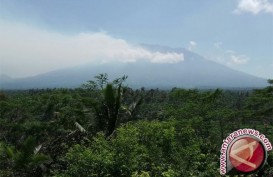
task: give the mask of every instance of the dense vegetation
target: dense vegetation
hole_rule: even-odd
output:
[[[165,177],[186,176],[199,176],[206,177],[219,176],[219,159],[222,140],[230,133],[240,128],[254,128],[265,134],[272,143],[273,141],[273,88],[271,79],[267,88],[252,90],[201,90],[193,89],[189,90],[174,88],[168,91],[153,89],[147,90],[143,88],[134,90],[125,85],[126,77],[119,78],[111,82],[104,73],[95,77],[95,80],[88,82],[78,89],[36,89],[20,91],[0,91],[0,176],[54,176],[58,177],[87,176],[126,176],[138,177],[161,176]],[[270,151],[268,161],[262,171],[256,173],[261,176],[273,176],[273,155]]]

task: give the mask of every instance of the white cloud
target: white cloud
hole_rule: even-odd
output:
[[[243,55],[239,55],[231,54],[229,59],[229,63],[227,64],[233,64],[237,65],[246,64],[248,62],[249,58],[247,56]]]
[[[214,42],[214,47],[219,48],[217,49],[221,48],[221,47],[223,43],[221,42],[216,42],[215,44]]]
[[[190,41],[189,43],[188,50],[192,51],[195,47],[196,49],[197,43],[194,41]]]
[[[112,37],[104,32],[88,33],[81,33],[73,36],[69,36],[58,33],[55,33],[21,24],[13,24],[4,22],[0,22],[0,54],[1,72],[14,76],[27,76],[45,72],[52,70],[79,65],[92,62],[97,63],[116,61],[123,62],[135,62],[136,60],[145,59],[155,63],[176,63],[184,60],[183,53],[171,53],[151,52],[139,46],[133,45],[122,39]]]
[[[236,53],[232,50],[226,50],[225,53],[229,54],[233,54]]]
[[[213,45],[214,47],[212,53],[206,55],[206,57],[212,60],[221,64],[223,64],[232,67],[236,67],[240,65],[244,65],[248,63],[250,59],[247,55],[241,54],[239,54],[233,50],[227,50],[223,47],[221,42],[218,42]]]
[[[241,14],[239,13],[248,12],[253,14],[257,14],[261,12],[269,13],[273,13],[273,3],[268,0],[239,0],[239,2],[236,9],[235,8],[234,13]]]

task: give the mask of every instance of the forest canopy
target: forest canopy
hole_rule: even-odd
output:
[[[219,169],[219,162],[220,150],[223,140],[232,132],[241,128],[253,128],[265,134],[269,140],[273,143],[273,80],[268,80],[268,87],[256,89],[240,89],[228,90],[216,89],[206,90],[174,88],[170,90],[152,89],[133,89],[126,85],[127,75],[110,81],[107,74],[99,74],[92,80],[85,83],[82,87],[74,89],[43,89],[17,90],[1,90],[0,95],[0,176],[54,176],[58,177],[81,176],[125,176],[139,177],[158,176],[166,177],[185,176],[198,176],[203,177],[220,176]],[[263,169],[252,175],[268,176],[273,175],[273,154],[271,150],[268,155],[268,160]]]

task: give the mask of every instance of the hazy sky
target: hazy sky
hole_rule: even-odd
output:
[[[165,53],[147,51],[138,45],[142,43],[164,45],[172,47],[184,47],[207,58],[244,72],[266,78],[273,78],[273,0],[133,0],[22,0],[0,0],[0,74],[6,74],[13,77],[20,77],[29,76],[61,68],[74,66],[92,62],[106,62],[116,60],[123,62],[133,62],[141,58],[146,58],[152,62],[171,63],[183,61],[184,57],[182,53]]]

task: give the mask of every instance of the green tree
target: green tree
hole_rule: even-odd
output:
[[[49,156],[43,155],[45,154],[38,153],[41,147],[42,146],[38,146],[34,137],[28,137],[22,144],[19,150],[16,150],[14,147],[6,145],[2,145],[1,151],[2,158],[6,160],[6,164],[5,168],[7,168],[11,170],[14,176],[20,175],[21,176],[28,176],[31,174],[36,176],[39,172],[37,169],[41,167],[39,166],[46,162],[50,159]]]
[[[83,87],[91,88],[96,90],[100,89],[99,96],[96,97],[97,100],[92,99],[90,100],[89,98],[89,102],[91,102],[91,107],[95,110],[96,120],[99,130],[104,130],[106,135],[106,136],[110,136],[113,132],[117,126],[119,115],[121,109],[122,95],[124,91],[124,87],[123,84],[127,78],[127,76],[124,76],[120,78],[116,79],[111,83],[108,82],[108,78],[107,74],[101,74],[95,77],[97,81],[90,81]]]
[[[169,120],[167,121],[139,121],[125,124],[117,129],[115,136],[107,139],[100,133],[95,136],[90,146],[86,147],[76,145],[69,150],[64,160],[68,162],[68,168],[63,173],[59,173],[57,176],[130,176],[170,176],[174,177],[183,176],[214,176],[219,172],[215,169],[218,169],[217,162],[212,164],[212,160],[216,155],[208,154],[203,154],[201,151],[201,142],[195,134],[190,122],[182,121]]]

